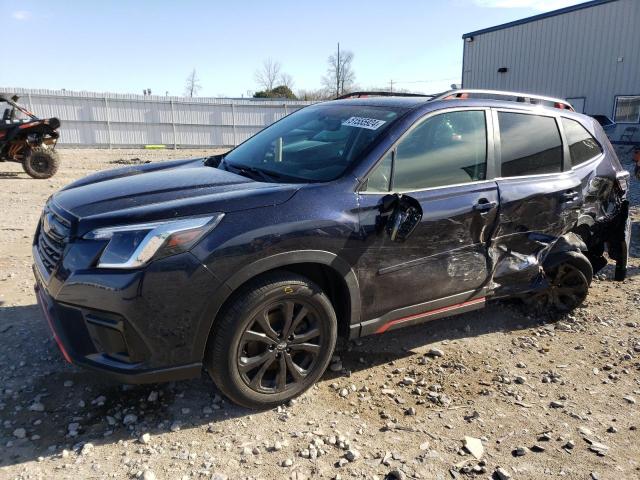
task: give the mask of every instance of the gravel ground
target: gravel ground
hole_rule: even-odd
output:
[[[199,156],[213,151],[143,151],[61,150],[62,168],[52,180],[30,180],[16,164],[0,164],[0,203],[4,205],[0,236],[0,478],[52,478],[235,479],[374,478],[404,479],[495,478],[640,479],[640,279],[639,184],[633,179],[633,247],[629,279],[621,283],[612,282],[613,267],[607,267],[594,281],[587,303],[572,314],[558,319],[531,315],[517,305],[495,303],[483,310],[341,345],[330,370],[316,386],[293,403],[258,414],[227,403],[207,377],[179,383],[130,387],[116,384],[63,362],[37,306],[32,288],[30,242],[41,209],[48,196],[62,186],[93,171],[133,162]],[[631,168],[629,155],[624,156],[627,168]]]

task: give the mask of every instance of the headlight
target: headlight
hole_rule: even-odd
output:
[[[126,269],[140,267],[153,259],[157,259],[187,251],[197,243],[203,236],[217,225],[223,219],[224,213],[219,213],[206,217],[196,217],[102,228],[94,230],[84,235],[83,239],[94,240],[110,240],[101,255],[97,267],[102,268],[117,268]]]

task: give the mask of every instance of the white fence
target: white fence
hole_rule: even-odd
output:
[[[306,101],[168,97],[125,94],[107,94],[45,90],[0,88],[0,92],[20,95],[19,102],[40,117],[58,117],[62,122],[59,146],[110,148],[138,147],[146,145],[165,145],[169,148],[235,146],[270,124],[288,114],[311,103]]]

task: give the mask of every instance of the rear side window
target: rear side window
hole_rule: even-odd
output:
[[[500,134],[501,154],[501,177],[508,177],[562,172],[563,155],[561,139],[555,118],[536,115],[504,112],[498,112]]]
[[[566,118],[562,118],[563,129],[569,146],[571,161],[571,165],[575,166],[590,160],[599,155],[602,151],[598,143],[588,131],[577,121]]]

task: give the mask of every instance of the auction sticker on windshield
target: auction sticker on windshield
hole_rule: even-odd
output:
[[[348,126],[373,130],[376,130],[387,121],[375,119],[363,117],[351,117],[343,122],[342,123],[343,126]]]

